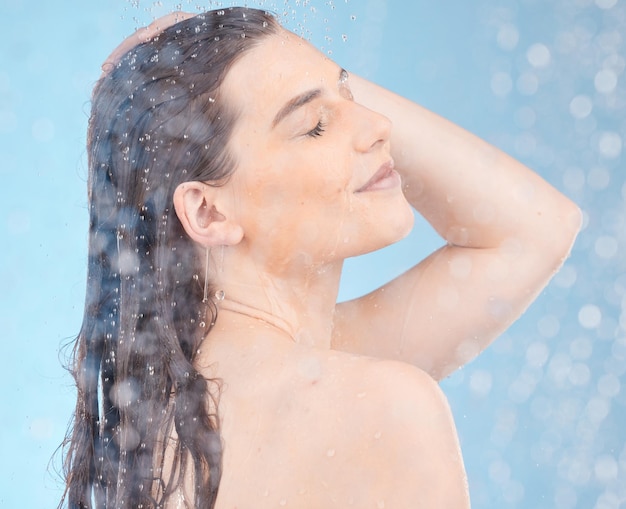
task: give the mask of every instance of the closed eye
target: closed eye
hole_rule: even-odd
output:
[[[324,123],[320,120],[314,128],[306,134],[306,136],[315,137],[320,137],[325,130],[326,124]]]

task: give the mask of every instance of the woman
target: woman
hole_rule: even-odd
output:
[[[464,471],[451,414],[436,381],[471,359],[521,314],[566,258],[581,222],[577,207],[534,173],[470,134],[405,99],[347,72],[260,10],[233,8],[198,15],[175,13],[132,35],[112,54],[95,89],[89,132],[90,245],[87,301],[83,326],[76,344],[74,371],[78,388],[78,403],[66,461],[67,497],[70,507],[323,507],[460,508],[470,506]],[[392,244],[409,233],[413,219],[411,206],[421,213],[448,243],[391,283],[357,300],[336,304],[342,260]]]

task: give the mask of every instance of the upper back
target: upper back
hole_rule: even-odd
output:
[[[240,351],[211,346],[205,357],[206,376],[219,377],[222,381],[219,410],[224,447],[223,472],[216,509],[256,508],[289,506],[298,508],[373,507],[415,508],[420,507],[467,507],[467,497],[463,468],[449,409],[436,383],[423,372],[405,364],[304,347],[267,337]]]

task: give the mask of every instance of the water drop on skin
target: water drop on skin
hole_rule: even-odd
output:
[[[335,455],[335,450],[333,449],[329,449],[327,452],[327,456],[330,457],[334,457]]]

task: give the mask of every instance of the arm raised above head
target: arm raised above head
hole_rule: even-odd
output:
[[[413,207],[429,221],[447,244],[403,275],[369,295],[338,305],[334,340],[335,348],[414,363],[439,380],[472,358],[512,323],[530,304],[567,257],[580,226],[581,216],[577,206],[534,172],[496,148],[463,129],[414,103],[355,75],[350,84],[356,101],[389,117],[393,123],[391,145],[396,167],[403,177],[405,195]]]

